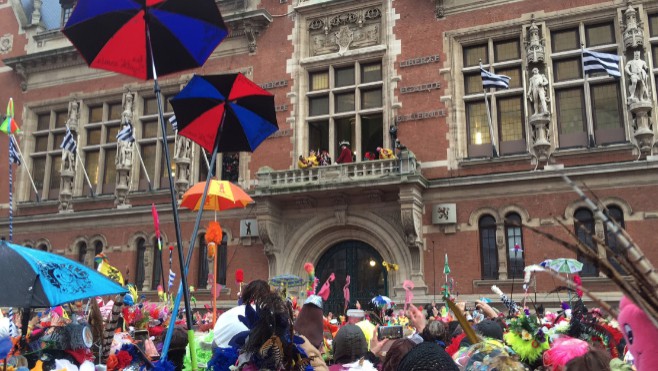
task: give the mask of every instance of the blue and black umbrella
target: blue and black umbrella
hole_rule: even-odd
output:
[[[97,296],[127,293],[127,290],[99,272],[62,256],[34,249],[29,248],[3,241],[0,245],[0,307],[40,308],[57,306],[66,303]]]
[[[79,0],[62,31],[78,50],[90,67],[108,70],[146,80],[167,74],[202,66],[207,59],[228,33],[215,1],[211,0]]]

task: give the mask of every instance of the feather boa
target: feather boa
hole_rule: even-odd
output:
[[[231,366],[234,366],[237,361],[238,357],[238,351],[234,348],[231,347],[227,348],[219,348],[215,349],[214,353],[211,359],[207,365],[209,371],[229,371]]]
[[[525,340],[518,334],[511,331],[504,335],[504,339],[509,346],[517,353],[522,361],[528,361],[533,363],[542,356],[542,353],[550,348],[548,339],[546,339],[541,343],[536,340]]]

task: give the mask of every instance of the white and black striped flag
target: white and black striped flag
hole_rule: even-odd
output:
[[[511,77],[504,75],[497,75],[490,72],[482,68],[481,69],[481,74],[483,87],[484,89],[493,88],[499,88],[508,89]]]
[[[176,276],[175,272],[173,272],[170,268],[169,273],[168,286],[168,290],[174,285],[174,281]]]
[[[122,129],[121,129],[117,135],[117,140],[130,142],[134,142],[135,140],[133,132],[133,128],[131,124],[124,124]]]
[[[173,130],[176,131],[178,130],[177,125],[177,120],[175,115],[172,115],[169,119],[169,121],[171,125]]]
[[[11,136],[9,139],[9,162],[20,166],[21,165],[21,161],[17,151],[16,146],[14,139]]]
[[[70,152],[76,153],[77,148],[77,144],[75,139],[69,127],[67,125],[66,132],[66,133],[60,146],[60,148],[66,150]]]
[[[619,67],[620,57],[614,54],[596,52],[585,49],[582,49],[583,67],[586,74],[598,72],[605,72],[610,76],[619,78],[621,75]]]

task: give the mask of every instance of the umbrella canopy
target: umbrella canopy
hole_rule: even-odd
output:
[[[253,202],[252,198],[239,187],[229,181],[217,180],[211,180],[209,187],[207,196],[205,201],[204,210],[213,210],[218,211],[236,208],[243,208],[248,204]],[[200,206],[206,181],[204,181],[196,184],[183,194],[181,206],[193,210],[198,210]]]
[[[384,306],[389,305],[392,301],[389,297],[380,295],[378,295],[371,300],[371,302],[378,306]]]
[[[306,281],[300,277],[290,274],[281,274],[283,275],[278,275],[270,279],[270,284],[272,285],[290,287],[298,287],[306,285]]]
[[[0,245],[0,301],[0,307],[51,307],[74,301],[96,296],[125,293],[129,291],[110,279],[90,268],[62,256],[21,246],[4,241]]]
[[[545,265],[549,268],[554,271],[561,273],[573,274],[581,271],[583,267],[583,263],[582,263],[575,259],[567,258],[559,258],[557,259],[552,259]]]
[[[218,152],[233,152],[246,151],[253,152],[262,141],[278,130],[273,95],[264,90],[240,73],[235,74],[211,75],[204,76],[195,75],[180,93],[170,100],[177,119],[179,134],[192,140],[210,152],[213,152],[216,140],[219,134]]]
[[[201,66],[228,33],[215,0],[78,0],[76,6],[62,31],[76,47],[90,67],[108,70],[143,79],[154,79],[152,66],[155,65],[157,75],[164,75]]]

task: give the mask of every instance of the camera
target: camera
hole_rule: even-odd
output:
[[[399,339],[403,337],[403,327],[401,326],[387,326],[383,327],[379,327],[378,330],[378,338],[379,340],[388,339]]]

